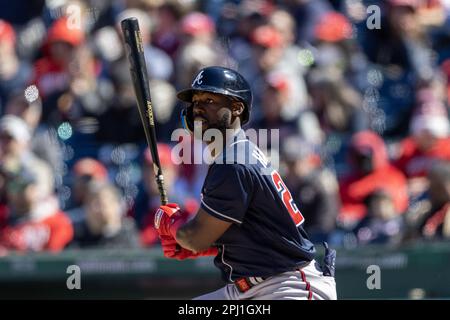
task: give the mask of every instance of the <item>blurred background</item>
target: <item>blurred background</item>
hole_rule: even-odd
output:
[[[450,298],[448,267],[450,263],[450,129],[449,117],[450,69],[450,0],[111,0],[107,1],[33,0],[0,1],[0,297],[117,298],[186,299],[224,285],[210,258],[182,262],[163,259],[152,220],[160,199],[153,179],[152,160],[147,150],[118,24],[122,19],[133,16],[139,18],[148,68],[161,159],[170,201],[179,203],[187,216],[197,213],[200,191],[207,168],[203,165],[174,165],[169,156],[176,142],[170,136],[180,126],[180,105],[175,96],[176,91],[189,85],[198,69],[212,64],[235,68],[250,81],[255,96],[249,129],[279,129],[280,172],[305,218],[304,226],[314,243],[326,241],[338,250],[337,269],[338,298],[399,298],[403,299]],[[82,290],[68,290],[66,284],[68,265],[80,265]],[[381,290],[369,290],[366,281],[370,264],[381,268]],[[187,135],[182,143],[190,143]]]

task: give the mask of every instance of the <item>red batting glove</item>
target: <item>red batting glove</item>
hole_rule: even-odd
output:
[[[178,228],[182,225],[185,219],[181,216],[180,211],[180,207],[175,203],[169,203],[169,204],[161,206],[157,211],[155,215],[154,221],[154,225],[160,236],[169,236],[175,239]]]
[[[218,251],[217,247],[211,247],[208,249],[197,253],[197,256],[217,256],[218,252]]]
[[[218,252],[217,248],[213,247],[201,252],[195,253],[192,251],[181,247],[176,241],[176,240],[171,237],[167,236],[160,236],[163,252],[165,257],[174,259],[183,260],[189,258],[196,258],[202,256],[215,256]]]
[[[189,258],[193,258],[197,256],[195,253],[190,250],[183,248],[177,243],[175,239],[169,236],[160,236],[161,243],[163,251],[165,257],[174,259],[183,260]]]
[[[160,239],[163,252],[164,256],[168,258],[174,258],[175,254],[179,251],[181,250],[181,248],[173,237],[169,236],[163,236],[163,235],[159,237]]]

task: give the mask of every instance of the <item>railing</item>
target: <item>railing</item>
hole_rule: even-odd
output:
[[[113,298],[188,299],[218,288],[224,284],[220,278],[220,273],[214,266],[211,258],[179,261],[164,258],[158,248],[149,250],[69,250],[56,254],[45,253],[21,255],[15,254],[0,258],[0,298]],[[437,243],[419,243],[399,248],[393,248],[374,246],[338,250],[336,277],[339,298],[348,299],[365,299],[450,298],[450,241]],[[67,284],[68,278],[72,275],[69,266],[79,266],[81,289],[68,289]],[[316,260],[321,261],[321,252]]]

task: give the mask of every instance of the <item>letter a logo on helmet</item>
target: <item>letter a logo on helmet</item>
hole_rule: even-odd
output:
[[[198,73],[198,74],[194,80],[191,86],[193,87],[196,83],[199,85],[203,84],[202,83],[203,73],[204,72],[202,69],[202,71]]]
[[[191,85],[191,87],[180,91],[177,95],[178,99],[191,104],[193,95],[196,92],[208,92],[217,94],[221,94],[226,96],[235,98],[243,103],[245,107],[242,121],[243,125],[249,121],[252,104],[252,94],[250,86],[243,76],[234,70],[228,68],[216,66],[207,67],[199,71]],[[193,132],[193,110],[192,105],[190,105],[182,111],[182,116],[183,124],[187,130]]]

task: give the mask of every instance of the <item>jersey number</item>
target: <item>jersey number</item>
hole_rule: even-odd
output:
[[[272,179],[277,191],[281,194],[282,200],[285,206],[292,218],[294,222],[297,227],[304,222],[304,218],[294,202],[291,194],[284,183],[278,172],[274,170],[271,175]]]

